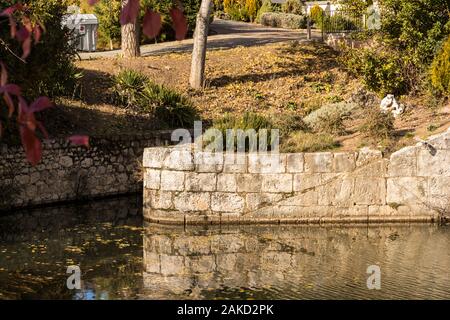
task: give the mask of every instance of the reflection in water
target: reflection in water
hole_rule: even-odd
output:
[[[449,277],[450,263],[450,228],[433,225],[406,225],[359,227],[276,226],[168,227],[146,224],[142,227],[140,208],[142,203],[134,196],[74,206],[35,210],[0,218],[0,298],[121,299],[310,299],[363,299],[384,298],[405,299],[409,298],[450,299]],[[66,285],[66,269],[68,265],[79,265],[82,273],[82,290],[67,290]],[[382,274],[381,290],[368,290],[366,286],[368,265],[380,265]]]
[[[365,299],[380,298],[402,299],[406,298],[441,299],[450,298],[449,278],[450,262],[450,237],[449,228],[425,225],[359,228],[351,227],[302,227],[298,226],[250,227],[239,227],[177,230],[149,225],[145,228],[144,243],[144,285],[153,298],[212,298],[297,299]],[[379,265],[382,273],[382,290],[368,290],[366,284],[368,276],[366,272],[369,265]]]

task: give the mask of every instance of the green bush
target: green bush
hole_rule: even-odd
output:
[[[250,129],[254,129],[258,134],[262,128],[263,129],[271,130],[273,127],[273,123],[265,117],[256,113],[251,112],[247,112],[241,116],[236,116],[232,114],[226,114],[221,118],[218,119],[213,122],[213,128],[218,129],[222,134],[225,138],[228,130],[233,130],[236,136],[236,130],[241,130],[245,131]],[[249,144],[246,142],[246,150],[247,152],[250,148]],[[268,140],[271,141],[270,130],[268,133]],[[234,150],[236,149],[236,139],[235,141]],[[213,141],[204,141],[209,144]],[[258,146],[254,146],[255,148]]]
[[[261,23],[261,16],[265,13],[274,11],[274,7],[271,1],[272,0],[263,0],[262,4],[258,11],[256,19],[256,22]]]
[[[114,82],[113,91],[118,103],[125,107],[136,107],[138,102],[138,98],[140,93],[144,88],[146,84],[149,80],[147,76],[137,71],[130,69],[124,69],[117,74],[114,78]]]
[[[349,73],[362,78],[364,83],[368,89],[378,93],[382,96],[389,94],[399,95],[406,94],[412,87],[416,85],[416,73],[411,71],[415,70],[414,66],[408,61],[404,59],[403,53],[385,47],[378,49],[371,48],[367,49],[349,49],[343,56],[342,61],[346,67]]]
[[[303,13],[303,5],[301,1],[299,0],[287,0],[282,4],[281,9],[281,11],[285,13],[289,13],[298,15],[302,15]]]
[[[120,72],[114,78],[114,82],[113,91],[119,104],[125,107],[131,107],[133,110],[141,113],[152,114],[167,127],[171,128],[184,127],[189,127],[193,125],[193,122],[199,118],[198,112],[191,102],[188,98],[172,89],[154,83],[145,75],[140,72],[130,69],[125,69]]]
[[[196,109],[188,98],[172,89],[148,81],[140,94],[138,103],[142,111],[153,113],[158,120],[163,122],[165,126],[170,128],[187,127],[192,127],[195,120],[199,119],[198,111]]]
[[[443,46],[439,54],[435,58],[432,64],[431,69],[431,80],[433,87],[441,93],[441,94],[450,96],[450,36],[449,36]]]
[[[393,135],[394,131],[394,118],[391,112],[386,113],[381,111],[378,107],[370,108],[366,115],[364,121],[360,128],[360,131],[373,141],[377,143],[390,140]]]
[[[291,153],[300,152],[314,152],[325,151],[333,149],[339,146],[339,145],[330,134],[321,134],[298,131],[290,135],[288,139],[282,143],[281,148],[281,152]]]
[[[313,23],[320,24],[322,20],[323,14],[323,9],[318,5],[314,5],[310,10],[310,17],[313,22]]]
[[[286,13],[270,12],[266,13],[263,13],[260,18],[260,22],[262,25],[274,27],[293,29],[302,29],[306,28],[307,20],[305,16]]]
[[[121,41],[121,27],[120,22],[121,0],[102,0],[94,7],[94,12],[99,20],[98,39],[98,43],[107,44],[109,49],[113,50],[113,43]]]
[[[309,114],[304,118],[304,122],[312,129],[317,132],[333,134],[342,134],[345,132],[344,121],[346,119],[350,116],[351,112],[357,108],[357,104],[343,102],[341,103],[331,104],[325,105]]]
[[[0,45],[0,58],[8,68],[9,72],[9,81],[20,85],[23,91],[24,96],[31,100],[39,96],[45,95],[50,97],[65,96],[71,96],[76,85],[77,74],[79,73],[72,62],[76,53],[74,46],[69,44],[71,37],[70,31],[66,28],[61,28],[61,20],[65,13],[67,8],[67,2],[58,0],[22,0],[21,2],[29,6],[29,11],[33,17],[37,17],[45,27],[46,31],[43,34],[40,42],[32,47],[31,55],[27,59],[27,63],[25,64],[10,53],[7,48],[21,55],[21,48],[19,44],[15,39],[11,39],[8,24],[8,19],[5,17],[0,17],[0,39],[4,40],[4,45]],[[20,1],[10,0],[0,0],[0,8],[5,8]]]

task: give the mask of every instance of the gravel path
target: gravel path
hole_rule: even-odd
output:
[[[227,20],[215,19],[210,28],[210,35],[208,38],[208,49],[227,49],[239,46],[253,46],[293,40],[306,41],[306,30],[293,30],[267,27],[255,24]],[[141,52],[142,56],[158,55],[166,53],[191,51],[193,39],[185,39],[187,40],[161,43],[157,44],[152,44],[141,46]],[[93,52],[84,52],[79,54],[82,60],[105,57],[114,57],[121,54],[120,50],[113,51]],[[313,33],[313,38],[319,38],[319,33]]]

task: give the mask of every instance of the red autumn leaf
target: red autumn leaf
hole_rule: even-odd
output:
[[[42,145],[39,139],[35,135],[34,131],[25,126],[21,125],[20,128],[21,141],[28,161],[34,166],[38,164],[42,156]]]
[[[20,96],[21,92],[20,87],[14,84],[7,84],[3,86],[0,86],[0,94],[8,93],[16,96]]]
[[[92,6],[93,6],[100,0],[88,0],[88,4]]]
[[[161,20],[161,15],[158,13],[151,10],[147,10],[143,20],[143,32],[149,39],[156,37],[159,33],[161,29],[162,25]]]
[[[68,138],[68,139],[72,144],[77,145],[83,145],[87,147],[89,147],[89,137],[84,135],[75,135]]]
[[[34,101],[29,108],[29,112],[33,112],[32,113],[41,111],[53,106],[53,104],[48,97],[40,97]]]
[[[14,112],[14,104],[11,97],[8,93],[4,93],[3,97],[5,102],[8,107],[8,117],[10,118]]]
[[[126,4],[122,9],[120,20],[120,23],[123,25],[130,23],[134,23],[135,22],[139,12],[140,4],[140,0],[129,0]]]
[[[6,68],[3,62],[0,62],[0,86],[2,86],[6,85],[8,77],[7,69]]]
[[[183,40],[186,36],[188,29],[186,17],[183,15],[182,11],[178,8],[172,8],[170,11],[170,15],[172,19],[173,23],[173,27],[175,31],[177,40]]]
[[[35,25],[34,29],[33,30],[33,34],[35,42],[36,45],[39,42],[42,35],[42,31],[39,25]]]

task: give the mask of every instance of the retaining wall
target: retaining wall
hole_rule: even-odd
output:
[[[144,154],[144,216],[147,220],[162,223],[187,224],[207,223],[211,224],[234,223],[303,223],[348,222],[421,221],[435,221],[447,214],[450,207],[450,131],[432,137],[426,142],[402,149],[385,159],[380,151],[365,149],[355,152],[331,153],[264,154],[260,153],[238,154],[194,152],[193,145],[168,148],[146,148]]]
[[[43,143],[43,153],[42,160],[37,166],[33,167],[27,162],[22,146],[12,146],[0,145],[0,210],[66,201],[99,197],[137,192],[141,190],[142,184],[140,177],[142,176],[142,155],[145,147],[170,144],[170,131],[163,131],[142,135],[91,138],[89,149],[70,145],[65,139],[47,140]]]

